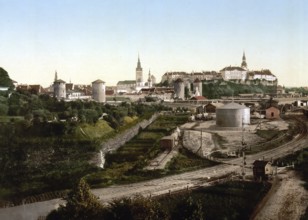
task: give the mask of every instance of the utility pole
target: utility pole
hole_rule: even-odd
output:
[[[201,129],[201,150],[202,148],[202,127]]]
[[[242,114],[242,142],[241,151],[243,160],[242,161],[242,176],[244,181],[245,177],[245,172],[246,158],[245,154],[246,146],[247,145],[245,141],[244,140],[244,119]]]

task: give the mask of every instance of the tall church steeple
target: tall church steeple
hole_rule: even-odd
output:
[[[138,54],[138,60],[136,70],[136,85],[139,86],[143,86],[144,82],[143,81],[143,68],[142,70],[140,59]]]
[[[138,54],[138,59],[136,71],[139,71],[137,70],[142,71],[142,69],[139,56]]]
[[[245,52],[244,50],[243,54],[241,66],[242,68],[247,69],[246,57],[245,56]]]

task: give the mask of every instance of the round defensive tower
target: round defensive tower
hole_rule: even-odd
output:
[[[54,97],[58,99],[65,99],[66,97],[66,82],[60,79],[59,80],[55,80],[53,85],[54,89]]]
[[[97,79],[99,80],[97,80],[93,82],[92,83],[92,96],[95,101],[100,102],[106,102],[106,97],[105,82],[101,80]]]
[[[178,78],[174,83],[174,88],[175,96],[176,98],[184,100],[185,98],[185,86],[183,80],[180,78]]]
[[[220,127],[237,127],[239,128],[248,124],[250,124],[250,109],[246,106],[235,103],[232,102],[225,105],[216,109],[216,125]]]
[[[198,91],[201,97],[203,95],[202,90],[202,81],[197,78],[196,78],[193,84],[194,89],[194,93],[196,93]]]

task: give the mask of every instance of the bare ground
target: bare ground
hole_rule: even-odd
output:
[[[255,121],[253,124],[245,126],[245,129],[237,128],[220,128],[216,126],[216,122],[213,120],[211,121],[198,122],[194,122],[186,123],[180,127],[184,130],[183,141],[183,146],[192,151],[192,152],[196,152],[201,156],[206,156],[215,151],[225,152],[230,152],[238,150],[242,145],[242,140],[249,146],[255,145],[259,143],[265,142],[265,140],[256,134],[257,129],[268,130],[288,130],[288,123],[282,120],[270,121],[265,120],[259,121]],[[213,139],[213,134],[217,134],[221,139],[221,141],[216,142],[214,137]],[[202,134],[202,145],[201,142],[201,132]]]
[[[278,183],[274,185],[269,198],[263,205],[263,207],[253,220],[299,220],[302,215],[304,215],[306,209],[308,205],[308,192],[303,186],[303,182],[297,174],[293,171],[286,171],[278,176],[280,179]]]

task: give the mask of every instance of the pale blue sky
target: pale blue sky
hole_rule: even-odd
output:
[[[83,83],[88,84],[97,79],[102,79],[109,85],[116,85],[118,80],[135,79],[135,70],[139,53],[145,77],[150,69],[159,81],[166,71],[192,71],[213,70],[218,71],[228,65],[240,65],[243,51],[245,50],[248,66],[251,70],[269,69],[279,78],[279,84],[287,86],[308,86],[308,47],[306,41],[308,37],[308,1],[301,0],[157,0],[22,0],[0,0],[0,66],[7,70],[12,78],[20,83],[50,85],[54,78],[54,73],[57,69],[59,78],[76,83]]]

